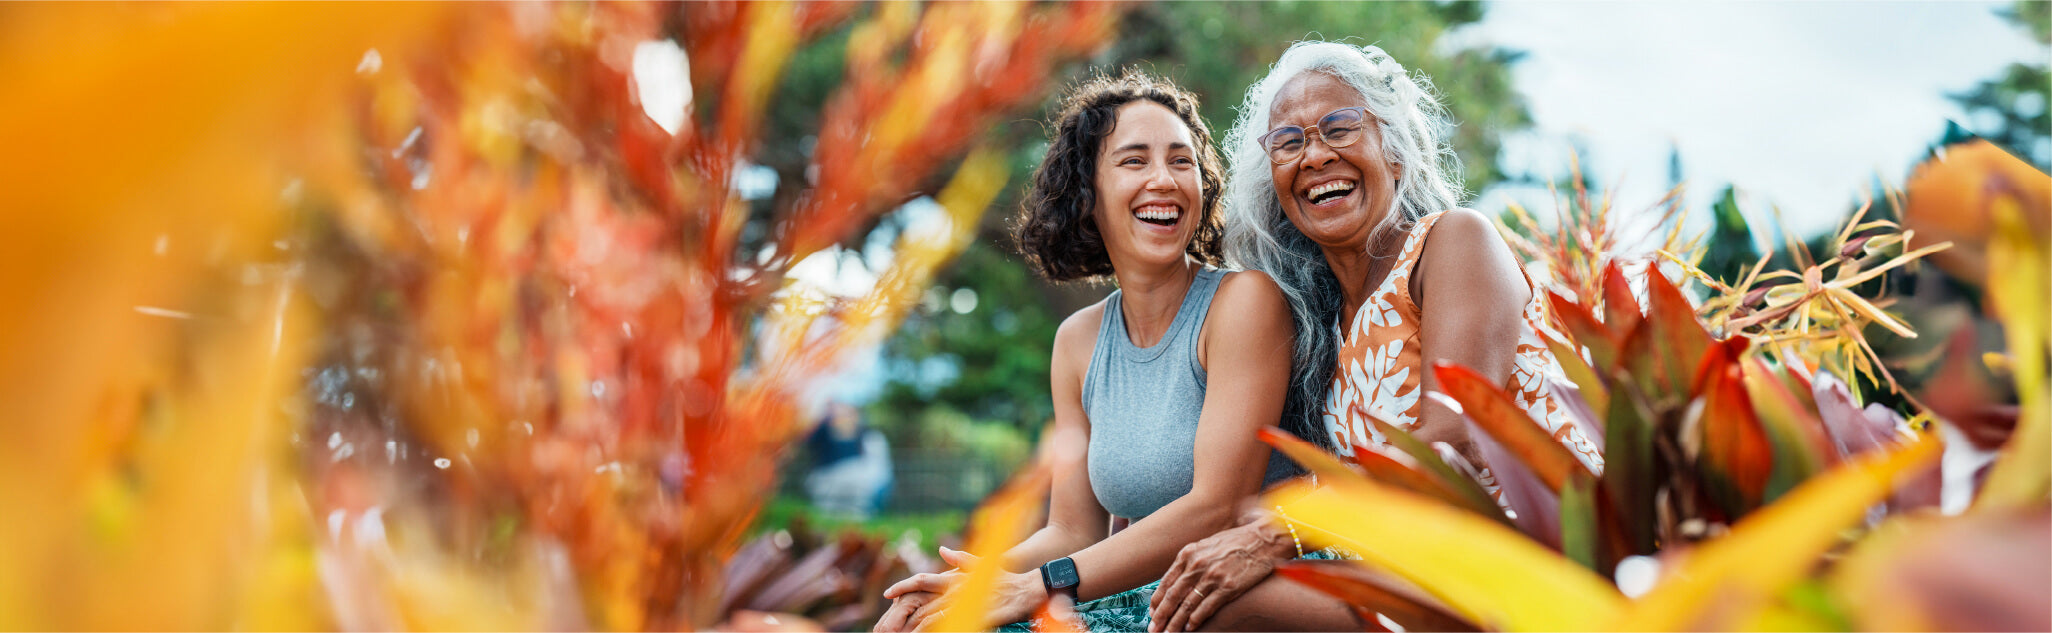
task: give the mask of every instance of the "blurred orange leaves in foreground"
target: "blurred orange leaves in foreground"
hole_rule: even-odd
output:
[[[1108,37],[1116,11],[1107,5],[942,4],[929,6],[767,2],[683,4],[390,4],[4,5],[0,15],[0,130],[17,157],[0,175],[0,288],[18,307],[0,314],[0,508],[0,629],[695,628],[714,624],[720,565],[768,495],[778,451],[799,429],[801,388],[847,349],[873,343],[965,240],[1005,179],[995,153],[965,154],[993,120],[1039,96],[1056,64],[1088,53]],[[730,182],[758,142],[763,110],[795,46],[855,18],[844,82],[825,108],[812,186],[779,210],[760,255],[739,236],[750,212]],[[869,296],[843,303],[778,292],[791,263],[862,228],[927,188],[948,214],[938,239],[900,241],[893,265]],[[688,55],[693,106],[674,135],[643,114],[630,69],[636,45],[673,37]]]

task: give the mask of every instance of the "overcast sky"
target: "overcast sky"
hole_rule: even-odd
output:
[[[1758,226],[1768,221],[1768,205],[1778,205],[1794,232],[1809,234],[1831,229],[1876,175],[1897,186],[1951,118],[1972,129],[1978,125],[1944,95],[1964,91],[2016,61],[2044,60],[2049,52],[1994,12],[2007,2],[1499,2],[1490,4],[1484,21],[1450,35],[1446,45],[1492,44],[1528,52],[1514,70],[1515,84],[1529,104],[1535,131],[1506,140],[1505,167],[1512,173],[1529,169],[1541,176],[1565,176],[1571,139],[1579,138],[1590,153],[1582,161],[1603,185],[1622,185],[1619,202],[1624,208],[1644,208],[1666,191],[1669,145],[1678,145],[1690,191],[1690,208],[1701,218],[1726,182],[1739,185],[1742,206]],[[1553,208],[1544,191],[1504,187],[1481,192],[1471,206],[1494,212],[1513,197],[1535,211]]]

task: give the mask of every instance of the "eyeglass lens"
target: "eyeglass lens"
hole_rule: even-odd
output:
[[[1362,117],[1360,108],[1345,108],[1329,113],[1321,118],[1313,129],[1328,146],[1337,148],[1349,145],[1357,138]],[[1285,126],[1272,131],[1268,136],[1267,148],[1274,162],[1287,162],[1300,156],[1307,141],[1307,130],[1296,126]]]

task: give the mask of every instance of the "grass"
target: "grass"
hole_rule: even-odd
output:
[[[894,540],[909,531],[917,531],[921,550],[933,555],[940,542],[938,538],[944,534],[961,534],[967,522],[967,512],[960,510],[944,510],[929,512],[897,513],[885,512],[874,515],[864,522],[819,513],[801,496],[779,495],[765,507],[751,532],[751,537],[787,527],[795,516],[803,514],[811,528],[825,534],[832,534],[851,527],[868,534],[881,536]]]

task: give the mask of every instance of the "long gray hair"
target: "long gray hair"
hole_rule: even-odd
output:
[[[1444,140],[1451,125],[1426,76],[1413,77],[1379,47],[1306,40],[1291,45],[1265,76],[1251,87],[1225,140],[1229,172],[1225,195],[1225,256],[1234,266],[1267,272],[1285,292],[1296,326],[1291,392],[1286,399],[1283,428],[1334,450],[1322,423],[1324,400],[1336,366],[1340,341],[1336,326],[1344,301],[1342,290],[1321,249],[1285,217],[1272,175],[1270,158],[1258,139],[1269,130],[1272,103],[1285,83],[1305,72],[1323,72],[1346,82],[1362,95],[1366,107],[1378,122],[1384,155],[1402,166],[1390,212],[1370,236],[1369,245],[1378,244],[1393,231],[1406,232],[1425,214],[1455,208],[1463,196],[1458,159]]]

